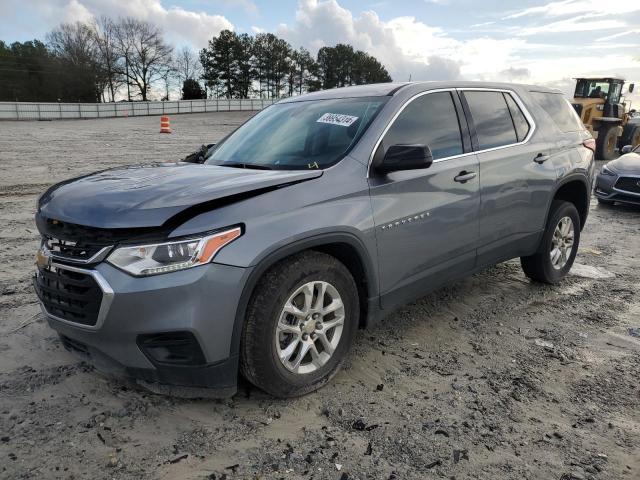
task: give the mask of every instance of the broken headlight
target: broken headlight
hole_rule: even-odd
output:
[[[106,260],[113,265],[135,276],[147,276],[171,272],[185,269],[208,263],[214,258],[218,251],[241,235],[240,226],[232,229],[202,237],[163,243],[118,247]]]

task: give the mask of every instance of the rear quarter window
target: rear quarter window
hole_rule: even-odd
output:
[[[530,130],[530,126],[524,114],[511,95],[507,93],[502,93],[508,105],[509,109],[516,132],[517,136],[518,142],[523,142]]]
[[[571,132],[584,130],[584,126],[574,109],[568,101],[563,98],[561,94],[538,92],[530,92],[532,96],[545,112],[549,115],[560,131],[565,132]]]
[[[508,105],[501,91],[465,91],[464,95],[470,109],[472,118],[476,129],[479,145],[482,150],[518,143],[518,139],[510,111]]]

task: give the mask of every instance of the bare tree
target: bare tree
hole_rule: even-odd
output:
[[[162,78],[171,62],[172,48],[164,42],[161,31],[158,27],[147,22],[131,18],[124,18],[118,24],[117,33],[119,49],[125,60],[125,74],[127,81],[138,88],[143,101],[148,100],[148,96],[152,83]]]
[[[93,36],[95,46],[99,55],[99,63],[111,97],[111,101],[115,102],[115,93],[124,80],[122,65],[122,55],[118,47],[117,26],[111,18],[102,15],[99,19],[93,21],[90,25],[90,29]]]
[[[67,75],[64,81],[64,87],[78,92],[79,98],[85,99],[93,97],[98,102],[106,84],[100,68],[99,53],[90,28],[87,24],[77,22],[75,23],[63,23],[47,35],[49,47],[53,53],[62,63],[66,70]]]
[[[175,56],[174,67],[178,80],[182,83],[188,79],[198,80],[202,76],[203,70],[198,56],[194,51],[187,47],[183,47]]]
[[[178,77],[178,74],[175,63],[174,61],[170,60],[164,67],[161,71],[159,75],[162,80],[164,84],[165,90],[165,94],[161,100],[164,101],[170,101],[170,90],[172,85],[172,81]]]
[[[50,47],[57,56],[75,64],[91,63],[97,60],[96,50],[91,31],[87,25],[80,22],[74,23],[64,23],[49,33],[47,39]]]

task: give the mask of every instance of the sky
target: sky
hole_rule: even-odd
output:
[[[98,15],[131,16],[151,21],[161,26],[169,41],[177,47],[188,46],[198,50],[223,29],[231,29],[241,33],[272,32],[286,39],[295,47],[303,46],[315,54],[320,47],[348,43],[377,57],[387,68],[395,81],[420,80],[488,80],[543,84],[557,87],[568,93],[572,92],[573,77],[589,75],[621,76],[639,84],[632,100],[640,106],[640,0],[528,0],[510,1],[488,0],[234,0],[0,0],[0,40],[8,42],[42,38],[59,23],[86,20]]]

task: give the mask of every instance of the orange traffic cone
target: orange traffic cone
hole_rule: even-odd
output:
[[[162,116],[161,119],[160,126],[161,124],[160,133],[171,133],[170,123],[169,116]]]

